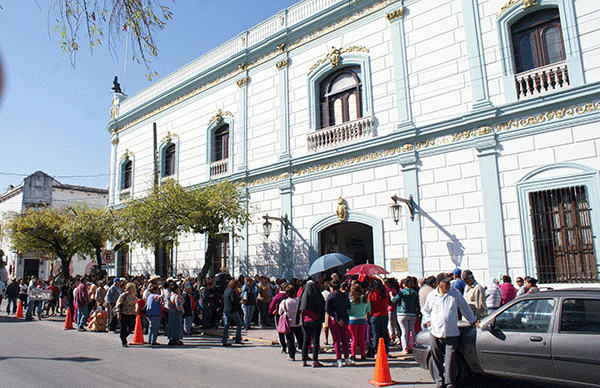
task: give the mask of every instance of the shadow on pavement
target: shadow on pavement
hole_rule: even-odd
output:
[[[79,362],[90,362],[101,361],[101,358],[83,357],[84,356],[76,357],[34,357],[12,356],[0,356],[0,361],[11,359],[16,359],[37,360],[56,361]]]

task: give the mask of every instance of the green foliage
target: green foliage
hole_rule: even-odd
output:
[[[131,31],[133,38],[133,59],[144,64],[148,72],[147,76],[149,80],[157,73],[150,68],[151,58],[158,56],[158,49],[154,41],[156,31],[164,28],[166,22],[172,18],[172,12],[158,0],[53,0],[51,7],[59,16],[55,22],[54,32],[59,33],[61,49],[71,54],[71,62],[75,63],[75,55],[80,47],[78,43],[81,39],[87,39],[91,50],[106,41],[110,50],[115,51],[115,41]]]

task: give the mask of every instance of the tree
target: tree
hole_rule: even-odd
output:
[[[154,40],[156,30],[163,29],[167,21],[173,17],[171,11],[158,0],[52,0],[51,7],[59,16],[56,20],[55,31],[59,33],[61,38],[61,49],[71,54],[71,62],[75,63],[75,55],[80,47],[78,42],[82,39],[88,39],[91,51],[106,40],[109,50],[115,51],[115,41],[124,34],[133,33],[133,58],[139,62],[142,62],[148,71],[147,75],[149,79],[157,73],[150,69],[151,58],[158,56],[158,50]]]
[[[68,278],[69,274],[69,267],[73,256],[77,253],[78,247],[70,239],[66,231],[65,226],[73,222],[75,215],[69,208],[38,208],[27,210],[20,214],[15,216],[8,223],[6,227],[6,232],[11,241],[13,248],[19,252],[36,252],[55,255],[61,260],[63,275]]]

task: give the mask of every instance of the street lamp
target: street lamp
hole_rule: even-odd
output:
[[[411,217],[410,216],[411,221],[414,221],[414,205],[412,193],[407,200],[399,197],[395,194],[390,198],[395,202],[390,207],[392,214],[393,220],[397,225],[400,218],[400,209],[401,205],[397,202],[405,203],[410,211]]]
[[[265,237],[268,238],[271,232],[272,224],[268,221],[271,220],[277,220],[281,222],[283,226],[286,233],[288,232],[288,216],[286,213],[284,217],[272,217],[267,214],[266,214],[262,217],[266,220],[263,224],[263,229]]]

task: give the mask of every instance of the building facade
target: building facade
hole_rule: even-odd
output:
[[[243,195],[254,218],[244,229],[242,239],[222,244],[220,264],[235,275],[256,273],[288,277],[305,275],[312,260],[325,253],[339,251],[353,258],[356,264],[371,262],[382,266],[396,276],[433,274],[458,267],[471,269],[479,279],[503,274],[536,276],[544,283],[598,280],[599,185],[600,67],[600,8],[585,0],[362,0],[305,0],[283,11],[131,97],[115,94],[108,129],[111,135],[112,151],[109,205],[119,207],[129,198],[143,196],[152,187],[154,172],[162,179],[175,178],[185,187],[194,187],[225,179],[245,184]],[[202,267],[207,242],[204,235],[183,235],[170,257],[173,271],[192,275]],[[152,272],[152,253],[134,247],[120,255],[133,272]],[[389,209],[396,203],[401,207],[399,218]],[[263,223],[271,223],[270,236],[263,232]]]
[[[95,207],[107,206],[108,190],[64,184],[43,172],[39,171],[23,179],[22,183],[16,187],[10,186],[6,192],[0,195],[0,225],[2,230],[9,219],[28,209],[40,207],[62,207],[82,203]],[[46,280],[51,274],[57,275],[62,262],[58,258],[36,252],[17,252],[12,249],[11,243],[7,236],[0,234],[0,248],[4,252],[7,271],[10,278],[24,278],[39,277]],[[81,257],[74,257],[71,264],[71,275],[88,273],[96,259]]]

